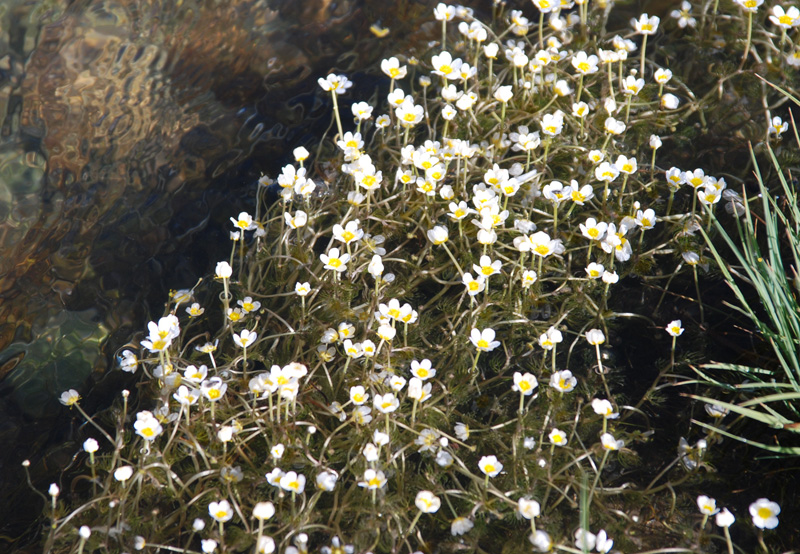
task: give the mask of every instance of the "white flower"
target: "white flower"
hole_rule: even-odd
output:
[[[618,135],[625,131],[626,127],[625,123],[610,116],[604,121],[604,128],[606,132],[612,135]]]
[[[596,549],[598,553],[605,554],[609,552],[613,546],[614,542],[607,534],[605,530],[600,530],[596,537]]]
[[[99,448],[97,441],[93,438],[89,438],[84,441],[83,446],[84,451],[88,453],[92,453],[96,452]]]
[[[597,345],[601,344],[605,342],[605,337],[601,329],[591,329],[585,333],[587,341],[591,345]]]
[[[126,466],[122,466],[118,468],[114,471],[114,477],[117,481],[124,482],[131,478],[134,472],[134,467],[127,465]]]
[[[405,77],[407,73],[407,66],[401,66],[397,57],[391,57],[381,61],[381,71],[392,79],[401,79]]]
[[[618,450],[624,446],[624,440],[617,440],[609,433],[603,433],[601,436],[601,443],[603,447],[607,450],[613,451]]]
[[[479,460],[478,465],[482,472],[490,477],[494,477],[499,474],[503,470],[503,466],[493,454],[489,456],[484,456]]]
[[[441,500],[435,495],[431,491],[423,490],[416,495],[415,504],[420,511],[424,513],[435,513],[441,507]]]
[[[708,516],[716,514],[719,510],[716,506],[716,500],[705,495],[699,495],[697,498],[697,504],[699,509],[701,513]]]
[[[531,270],[524,270],[521,279],[523,288],[528,288],[534,283],[535,283],[538,277],[535,271]]]
[[[280,487],[284,490],[299,494],[303,493],[306,480],[305,476],[297,473],[293,471],[289,471],[282,476],[279,483]]]
[[[452,21],[456,14],[456,9],[454,6],[443,4],[445,3],[439,3],[434,9],[433,11],[435,19],[439,21]]]
[[[299,296],[303,297],[307,295],[311,292],[311,287],[309,282],[302,283],[298,282],[295,285],[295,293]]]
[[[508,85],[498,87],[494,94],[494,98],[500,102],[505,103],[509,101],[513,97],[512,86]]]
[[[730,527],[735,521],[735,517],[727,508],[723,508],[722,511],[718,512],[715,519],[717,526],[722,527]]]
[[[540,515],[540,504],[535,500],[530,499],[526,498],[520,498],[518,502],[518,510],[521,515],[526,519],[532,519]]]
[[[215,271],[218,278],[225,279],[230,278],[232,274],[232,269],[228,262],[223,261],[217,263]]]
[[[440,226],[434,226],[434,228],[427,231],[427,235],[429,239],[434,245],[438,245],[442,244],[447,241],[449,237],[449,233],[446,227]]]
[[[575,547],[585,552],[593,550],[596,544],[596,535],[585,529],[579,528],[574,532],[575,542]]]
[[[399,407],[399,401],[393,393],[387,393],[383,395],[375,395],[373,402],[373,407],[380,412],[385,414],[393,412]]]
[[[363,481],[358,482],[358,486],[370,489],[378,489],[384,487],[387,481],[384,471],[371,469],[367,469],[364,473]]]
[[[674,320],[668,324],[666,328],[667,331],[671,336],[676,337],[680,336],[684,331],[681,325],[681,320]]]
[[[649,35],[655,34],[658,28],[660,22],[660,18],[656,16],[649,16],[646,13],[641,15],[639,19],[631,18],[631,25],[634,27],[636,34]],[[748,0],[752,2],[756,0]]]
[[[496,335],[495,331],[491,328],[487,328],[482,331],[474,327],[471,331],[470,338],[471,341],[478,351],[491,351],[498,347],[501,343],[498,341],[494,340]]]
[[[512,390],[516,392],[520,392],[522,395],[527,396],[531,395],[538,386],[538,382],[535,376],[530,373],[523,374],[519,372],[515,372],[513,376],[513,383]]]
[[[471,273],[466,273],[462,275],[462,283],[467,287],[467,292],[470,296],[474,296],[485,290],[486,284],[486,278],[482,275],[478,275],[476,279],[472,277]]]
[[[338,477],[336,473],[330,470],[324,470],[317,475],[316,480],[316,484],[318,489],[323,491],[330,492],[334,490]]]
[[[544,530],[538,530],[529,536],[530,541],[534,547],[538,552],[547,552],[551,551],[553,547],[553,543],[551,538]]]
[[[79,532],[80,539],[87,540],[90,538],[92,532],[90,527],[85,525],[80,527]]]
[[[325,79],[319,78],[318,83],[323,90],[333,92],[337,94],[342,94],[354,84],[345,76],[341,75],[329,74]]]
[[[567,436],[565,432],[556,428],[555,428],[549,433],[548,437],[551,443],[557,446],[563,446],[567,444]]]
[[[123,351],[118,359],[121,370],[131,373],[135,373],[139,362],[137,356],[131,351],[127,349]],[[189,309],[187,307],[187,312]]]
[[[572,65],[578,73],[585,75],[594,73],[598,71],[598,57],[595,55],[588,55],[583,51],[579,51],[572,57],[571,61]]]
[[[272,554],[275,550],[275,543],[273,538],[269,536],[260,536],[257,541],[256,550],[258,554]]]
[[[771,501],[766,498],[761,498],[749,505],[749,511],[752,517],[754,525],[761,529],[773,529],[780,523],[777,516],[781,513],[781,508],[777,502]]]
[[[423,359],[422,362],[416,360],[412,360],[410,370],[412,374],[415,377],[424,381],[435,376],[436,374],[436,369],[432,368],[432,362],[428,359]]]
[[[370,395],[366,391],[365,386],[352,386],[350,389],[350,398],[351,402],[355,405],[361,405],[368,401]]]
[[[347,263],[350,259],[350,255],[346,253],[340,254],[339,248],[331,248],[327,254],[320,254],[320,260],[325,264],[323,268],[335,271],[339,273],[343,272],[347,270]]]
[[[211,502],[208,507],[209,513],[213,519],[214,519],[218,522],[223,523],[228,521],[234,516],[234,512],[229,502],[224,499],[218,502]]]
[[[552,373],[550,381],[550,386],[563,393],[572,391],[577,384],[577,379],[575,378],[570,370],[562,370]]]
[[[253,511],[253,517],[259,520],[265,521],[273,517],[275,513],[275,508],[272,502],[259,502],[254,506]]]
[[[463,62],[460,58],[453,59],[450,53],[444,50],[442,53],[433,56],[431,62],[434,69],[433,73],[444,77],[451,80],[459,79],[460,77],[459,73]]]
[[[782,29],[788,29],[800,25],[800,11],[796,6],[791,6],[788,10],[784,11],[783,7],[776,5],[772,9],[772,15],[769,16],[770,21]]]
[[[645,83],[643,78],[637,78],[629,74],[623,81],[622,86],[622,91],[624,95],[638,95],[638,94],[644,86]]]
[[[60,494],[60,489],[56,483],[51,483],[48,489],[48,493],[51,497],[55,498],[56,497]]]
[[[243,329],[240,334],[233,333],[233,338],[235,343],[242,348],[246,348],[251,345],[255,342],[257,338],[257,333],[254,331],[250,331],[246,329]]]
[[[80,400],[80,396],[78,392],[74,389],[70,389],[62,393],[59,400],[63,405],[67,406],[71,406],[75,404]]]
[[[600,399],[596,398],[592,400],[591,406],[596,414],[601,415],[608,419],[615,419],[620,415],[614,411],[613,406],[609,400],[605,399]]]
[[[677,108],[679,105],[679,99],[674,95],[670,93],[666,93],[661,98],[661,105],[663,108],[672,110]]]
[[[231,221],[237,229],[241,231],[248,230],[252,230],[256,228],[256,226],[251,215],[246,212],[241,212],[238,216],[238,218],[230,218]]]
[[[158,420],[154,417],[152,413],[148,411],[144,411],[137,413],[137,421],[133,424],[137,434],[144,438],[147,441],[153,441],[163,430],[163,428]]]
[[[609,284],[616,284],[619,280],[619,275],[615,272],[610,272],[606,270],[603,274],[601,278],[604,283]]]
[[[458,536],[463,535],[470,531],[474,526],[473,522],[469,519],[465,517],[457,517],[451,521],[451,534],[454,536]]]

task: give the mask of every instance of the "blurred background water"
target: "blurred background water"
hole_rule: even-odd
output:
[[[3,0],[0,4],[0,376],[0,494],[6,500],[0,508],[0,550],[34,550],[35,522],[44,504],[24,484],[20,461],[30,459],[34,485],[41,491],[77,458],[83,422],[57,402],[60,392],[74,387],[83,393],[82,406],[91,413],[108,406],[128,379],[113,367],[114,354],[153,318],[161,314],[169,289],[190,287],[229,251],[228,217],[254,206],[255,183],[263,173],[274,175],[281,165],[291,162],[291,148],[317,141],[331,122],[327,100],[315,80],[331,71],[353,74],[373,68],[382,57],[406,51],[437,36],[429,1],[392,2],[357,0],[207,0]],[[368,98],[378,90],[374,78],[359,80],[354,98]],[[387,38],[376,37],[369,29],[375,22],[391,30]],[[68,495],[70,483],[60,483]]]

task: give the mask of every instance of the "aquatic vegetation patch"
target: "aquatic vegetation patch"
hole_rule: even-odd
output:
[[[107,429],[82,410],[78,391],[65,391],[61,401],[91,423],[98,433],[84,444],[89,471],[68,504],[51,488],[46,546],[52,551],[286,552],[303,553],[454,551],[687,552],[734,549],[730,526],[749,527],[744,540],[765,545],[779,521],[780,504],[768,498],[746,498],[750,515],[680,490],[681,482],[703,482],[708,448],[717,443],[726,403],[709,404],[709,435],[676,444],[677,454],[646,484],[629,476],[654,433],[648,412],[687,363],[679,348],[687,338],[682,320],[658,320],[658,307],[630,313],[615,310],[614,295],[625,279],[650,278],[666,293],[676,273],[694,281],[701,326],[705,320],[698,269],[707,264],[702,229],[710,230],[717,210],[739,214],[748,201],[709,169],[662,168],[661,153],[708,106],[659,57],[658,33],[710,32],[723,15],[706,4],[696,16],[685,2],[668,23],[643,13],[618,35],[605,32],[609,4],[556,5],[538,0],[538,26],[519,11],[496,4],[491,24],[479,21],[469,7],[438,5],[433,15],[441,25],[441,42],[419,58],[399,54],[382,62],[390,93],[373,106],[360,99],[346,105],[352,81],[345,75],[320,76],[319,87],[331,98],[333,141],[323,139],[316,157],[302,146],[294,150],[295,163],[259,181],[257,211],[231,217],[231,257],[216,264],[214,277],[172,295],[163,317],[148,324],[146,337],[120,354],[120,369],[141,374],[135,407],[125,390],[118,418]],[[634,319],[671,342],[651,384],[632,388],[630,370],[604,358],[604,346],[622,321]],[[747,11],[747,37],[740,63],[758,62],[776,37]],[[763,141],[777,141],[784,125],[768,116]],[[646,516],[649,505],[672,503],[656,517]],[[782,54],[778,62],[791,67],[793,53]]]

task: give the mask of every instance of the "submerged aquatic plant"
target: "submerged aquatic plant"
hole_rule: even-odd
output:
[[[540,0],[537,46],[527,38],[532,23],[520,11],[497,6],[492,24],[481,22],[469,8],[440,4],[434,13],[442,28],[441,44],[405,65],[393,56],[380,65],[389,82],[389,95],[373,105],[358,99],[351,107],[355,129],[346,131],[337,98],[353,85],[347,76],[332,74],[318,83],[331,97],[338,134],[314,156],[299,148],[277,178],[280,200],[234,218],[231,256],[216,265],[218,284],[206,283],[172,298],[159,322],[150,322],[142,353],[123,356],[123,369],[143,368],[134,424],[126,400],[107,430],[85,413],[107,440],[91,457],[93,490],[67,509],[52,496],[47,548],[56,553],[79,549],[305,553],[324,544],[322,552],[411,552],[422,548],[495,550],[499,541],[521,550],[612,551],[689,552],[693,533],[659,528],[664,537],[642,543],[643,522],[618,506],[647,504],[699,474],[706,448],[681,443],[679,456],[644,487],[626,470],[639,464],[637,449],[654,435],[646,411],[685,363],[676,353],[683,327],[678,319],[666,327],[673,338],[669,363],[659,362],[657,379],[641,394],[600,347],[616,340],[619,322],[631,317],[663,336],[661,314],[616,312],[614,296],[624,278],[648,277],[666,289],[685,263],[697,282],[699,206],[710,222],[728,185],[705,171],[661,170],[663,143],[678,142],[689,118],[704,119],[714,95],[699,98],[646,47],[648,37],[665,31],[658,17],[644,14],[632,23],[642,40],[639,60],[627,60],[637,44],[605,32],[609,7],[581,2],[577,11]],[[461,38],[449,38],[447,22],[459,17]],[[62,403],[80,409],[78,391],[66,392]],[[718,519],[729,549],[731,519]],[[759,504],[757,526],[773,522]],[[681,14],[677,27],[691,30],[690,19]],[[716,403],[739,413],[750,408]],[[407,78],[420,77],[421,94]],[[75,535],[84,523],[94,532]],[[636,161],[650,158],[649,171]]]

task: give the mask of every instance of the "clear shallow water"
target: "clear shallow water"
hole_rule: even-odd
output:
[[[255,180],[263,173],[274,174],[296,145],[318,140],[331,120],[325,97],[316,91],[316,78],[332,70],[353,73],[419,42],[436,26],[416,24],[420,15],[429,20],[431,2],[399,3],[318,0],[213,2],[165,1],[41,1],[7,0],[0,5],[0,341],[0,440],[17,447],[0,451],[0,467],[13,472],[0,485],[7,502],[0,534],[14,540],[41,511],[40,501],[30,499],[18,473],[20,460],[31,457],[34,479],[43,489],[77,452],[74,423],[56,399],[67,388],[80,389],[89,412],[108,403],[121,387],[119,372],[109,372],[114,353],[160,309],[170,288],[190,287],[228,252],[227,218],[252,204]],[[392,28],[389,40],[378,40],[368,30],[377,20]],[[369,97],[375,88],[358,93]]]

